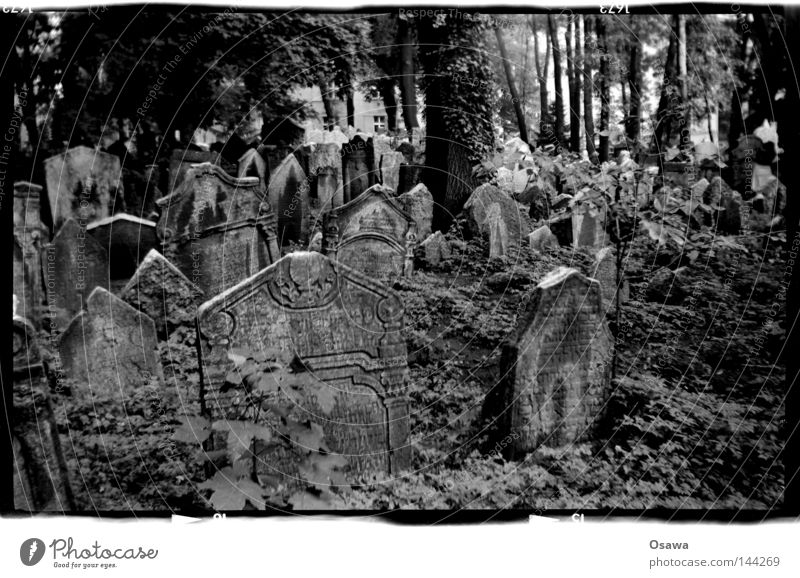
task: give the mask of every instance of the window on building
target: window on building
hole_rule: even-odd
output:
[[[377,133],[386,131],[386,116],[373,116],[373,132]]]

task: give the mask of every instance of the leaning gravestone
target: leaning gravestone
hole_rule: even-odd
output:
[[[418,239],[423,239],[430,235],[432,230],[433,207],[434,205],[433,197],[424,184],[420,183],[408,192],[404,193],[397,197],[400,204],[404,211],[413,217],[417,225],[416,235]]]
[[[302,242],[308,238],[310,222],[309,185],[304,171],[294,154],[288,154],[271,175],[268,187],[268,196],[270,204],[277,215],[277,232],[279,244],[283,246],[291,241]]]
[[[488,216],[488,210],[496,202],[499,206],[502,219],[506,226],[509,243],[518,245],[524,236],[528,235],[528,227],[518,206],[512,198],[497,187],[489,184],[484,184],[475,189],[464,206],[464,211],[466,215],[467,232],[473,237],[482,236],[488,240],[490,236],[490,226]]]
[[[387,287],[318,253],[294,252],[233,288],[203,304],[199,310],[198,321],[202,345],[204,401],[218,419],[238,417],[228,414],[237,394],[221,388],[232,366],[227,356],[233,348],[258,353],[276,349],[298,360],[308,371],[319,391],[297,402],[297,413],[305,420],[309,419],[322,425],[327,443],[333,452],[345,457],[355,472],[371,471],[397,473],[410,463],[409,410],[404,387],[408,373],[405,342],[402,333],[404,310],[400,297]],[[297,465],[277,460],[268,467],[296,476]],[[325,404],[318,401],[332,396],[334,402]]]
[[[506,255],[508,251],[508,235],[506,227],[502,217],[501,209],[499,203],[493,203],[487,211],[487,220],[489,224],[489,259],[502,257]]]
[[[87,232],[107,251],[109,262],[109,273],[111,281],[125,281],[129,280],[144,257],[150,250],[160,246],[155,222],[124,213],[118,213],[113,216],[93,223],[87,226]]]
[[[531,248],[541,253],[550,250],[558,249],[560,245],[556,236],[551,231],[547,225],[544,225],[531,232],[528,238]]]
[[[413,249],[416,242],[416,223],[413,217],[404,211],[392,191],[376,184],[354,200],[328,213],[325,218],[323,247],[325,254],[338,262],[348,266],[372,278],[390,282],[400,276],[410,275],[413,269]]]
[[[177,327],[194,325],[197,310],[202,298],[202,291],[161,254],[153,248],[146,256],[132,277],[119,294],[120,298],[138,310],[148,315],[154,321],[159,337],[164,339]]]
[[[250,177],[239,179],[230,176],[217,166],[207,163],[191,168],[175,193],[157,201],[162,212],[156,229],[163,244],[163,255],[208,296],[215,295],[245,279],[279,258],[276,234],[276,219],[266,195],[257,178]]]
[[[17,298],[16,309],[24,316],[32,318],[36,315],[40,308],[35,301],[33,289],[33,280],[35,276],[35,272],[31,271],[28,260],[25,257],[24,250],[21,242],[16,234],[14,234],[12,254],[13,262],[13,270],[12,287],[13,293]]]
[[[27,294],[24,304],[24,316],[36,324],[39,322],[44,295],[41,273],[42,269],[42,251],[49,238],[48,230],[41,221],[41,200],[42,187],[28,182],[16,182],[14,186],[14,234],[20,244],[25,268],[29,273],[26,290]]]
[[[377,173],[373,147],[373,140],[364,138],[360,135],[356,135],[350,142],[342,145],[342,155],[344,198],[345,203],[355,199],[369,188],[377,183]]]
[[[381,184],[397,192],[400,186],[400,168],[405,159],[404,155],[400,152],[391,151],[382,154],[380,158],[380,162]]]
[[[328,211],[343,204],[342,157],[339,145],[332,143],[317,145],[311,155],[309,161],[309,176],[313,178],[313,190],[317,206],[313,207],[320,213]]]
[[[13,317],[13,408],[11,416],[12,446],[14,461],[13,487],[14,491],[14,509],[28,511],[73,511],[75,506],[57,427],[50,402],[45,369],[35,339],[35,328],[21,317]]]
[[[173,150],[169,166],[169,177],[168,194],[172,194],[183,181],[187,173],[194,164],[211,163],[217,164],[218,154],[210,151],[188,150]]]
[[[606,232],[605,227],[606,220],[605,215],[606,211],[591,204],[582,203],[574,206],[572,212],[572,238],[574,247],[583,246],[591,247],[598,249],[608,244],[610,241]]]
[[[65,374],[85,387],[84,395],[109,394],[123,400],[139,389],[150,384],[153,379],[164,380],[157,352],[157,336],[153,320],[103,288],[97,287],[87,299],[86,310],[75,316],[58,340],[58,348],[62,367]]]
[[[46,249],[43,270],[48,302],[48,314],[56,328],[64,328],[73,316],[81,309],[90,293],[97,287],[107,288],[109,284],[109,266],[107,253],[104,248],[73,219],[69,219],[61,228]]]
[[[54,229],[56,230],[67,220],[74,217],[85,223],[105,218],[120,210],[124,210],[122,186],[122,171],[119,157],[83,146],[79,146],[56,156],[49,158],[44,162],[45,168],[47,189]]]
[[[629,298],[629,285],[627,280],[622,275],[619,286],[617,280],[617,269],[616,256],[614,248],[609,246],[599,250],[595,258],[593,277],[599,281],[604,304],[606,310],[613,310],[616,306],[617,293],[619,293],[619,300],[620,304],[624,304]]]
[[[504,346],[503,357],[502,408],[500,436],[513,441],[506,447],[507,458],[513,459],[542,445],[556,446],[574,442],[584,438],[597,418],[608,392],[612,338],[604,318],[605,313],[599,282],[584,276],[575,270],[562,267],[546,276],[534,290],[533,296],[515,331]]]
[[[439,266],[442,262],[451,258],[452,254],[451,248],[447,240],[441,232],[441,230],[428,236],[420,245],[425,263],[429,266],[434,267]]]

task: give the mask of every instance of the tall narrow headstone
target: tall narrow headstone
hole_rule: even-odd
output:
[[[14,233],[20,244],[25,267],[29,273],[27,280],[31,287],[25,289],[28,293],[24,307],[23,315],[37,325],[41,315],[41,309],[44,299],[44,291],[41,274],[42,268],[42,253],[45,245],[49,239],[48,231],[41,221],[41,201],[42,187],[28,182],[16,182],[14,186]]]
[[[400,167],[405,159],[404,155],[399,152],[391,151],[383,154],[380,158],[380,162],[381,184],[391,189],[398,193],[400,186]]]
[[[292,241],[299,243],[307,240],[310,225],[309,186],[306,175],[296,157],[292,154],[286,156],[279,166],[272,173],[268,188],[268,195],[269,201],[277,216],[277,231],[278,241],[281,246],[285,245]]]
[[[599,250],[595,259],[593,277],[600,282],[601,292],[606,310],[613,310],[616,306],[617,293],[619,293],[619,300],[620,304],[624,304],[629,298],[629,284],[622,274],[618,284],[617,277],[617,269],[616,256],[614,248],[609,246]]]
[[[573,247],[586,246],[598,249],[608,244],[610,241],[605,229],[605,210],[588,204],[581,204],[574,207],[572,213],[572,231]]]
[[[397,197],[400,204],[404,211],[413,217],[417,225],[416,235],[418,239],[424,239],[431,234],[432,228],[433,210],[434,204],[433,197],[424,184],[420,183],[408,192],[404,193]]]
[[[237,174],[237,178],[252,177],[259,178],[262,189],[266,189],[269,172],[266,160],[254,149],[248,148],[238,160]]]
[[[82,396],[110,395],[123,401],[139,389],[149,384],[154,380],[163,381],[163,375],[157,351],[157,336],[153,320],[103,288],[97,287],[89,296],[85,310],[75,316],[59,338],[58,349],[62,368],[66,376],[77,381],[80,385]]]
[[[316,209],[319,215],[343,204],[342,158],[341,149],[335,142],[316,146],[309,160],[309,177],[313,179],[312,186],[317,205]]]
[[[202,291],[160,253],[153,248],[146,256],[132,277],[119,294],[124,301],[153,319],[159,336],[164,339],[177,327],[194,326],[197,310],[202,298]]]
[[[345,203],[355,199],[378,182],[378,167],[376,167],[372,138],[366,139],[360,135],[356,135],[350,142],[342,145],[342,155],[344,198]]]
[[[207,163],[192,167],[176,192],[158,201],[162,213],[156,228],[162,243],[164,256],[209,297],[233,286],[279,258],[276,234],[276,219],[266,194],[261,188],[258,178],[250,177],[239,179],[230,176],[217,166]]]
[[[502,257],[506,255],[508,251],[508,235],[505,223],[502,217],[501,209],[499,203],[493,203],[489,208],[487,212],[487,218],[489,226],[489,259]]]
[[[13,408],[10,421],[12,432],[12,448],[14,460],[13,488],[15,509],[34,512],[43,511],[73,511],[75,507],[59,436],[50,401],[45,369],[35,339],[35,328],[23,318],[15,317],[13,321]]]
[[[599,282],[584,276],[575,270],[562,267],[546,276],[538,285],[516,329],[504,347],[502,361],[502,407],[498,409],[501,425],[499,435],[509,441],[505,451],[508,458],[514,459],[542,445],[556,446],[574,442],[587,437],[608,395],[612,338],[605,321],[605,314]]]
[[[43,266],[44,280],[47,293],[47,314],[56,328],[63,329],[73,316],[82,308],[91,292],[97,287],[109,288],[109,266],[107,253],[104,248],[73,219],[69,219],[59,230],[51,243],[46,247]]]
[[[44,161],[45,167],[47,190],[53,222],[53,226],[56,231],[68,218],[76,218],[84,225],[110,216],[120,210],[124,210],[124,198],[122,188],[122,171],[119,157],[83,146],[79,146]]]
[[[391,190],[376,184],[354,200],[330,212],[325,216],[323,252],[333,259],[373,278],[389,282],[403,275],[410,275],[413,269],[413,251],[416,240],[416,223],[413,217],[404,211]]]
[[[404,388],[408,373],[405,342],[402,333],[404,310],[400,297],[387,287],[316,252],[292,252],[271,266],[202,305],[198,317],[202,347],[205,402],[218,419],[234,416],[230,409],[236,402],[237,391],[226,391],[222,386],[232,367],[228,354],[234,349],[264,354],[271,350],[279,350],[304,366],[315,390],[292,402],[300,419],[314,421],[322,426],[326,441],[333,453],[344,456],[356,473],[371,471],[397,473],[409,464],[411,448],[408,444],[409,408]],[[277,471],[296,476],[296,463],[268,462],[273,475]],[[332,398],[330,404],[318,401]]]

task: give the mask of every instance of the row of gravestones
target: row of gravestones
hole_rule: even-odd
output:
[[[65,373],[88,385],[89,389],[117,384],[119,391],[162,377],[155,351],[159,335],[163,339],[173,326],[192,318],[201,296],[212,297],[199,308],[198,322],[203,348],[202,367],[211,404],[224,418],[226,405],[220,379],[229,370],[226,352],[237,346],[256,351],[276,347],[294,352],[325,386],[335,388],[337,401],[326,423],[333,450],[351,457],[351,465],[358,471],[377,468],[393,473],[408,463],[408,403],[403,391],[407,370],[402,330],[403,308],[398,296],[379,280],[410,272],[410,250],[418,229],[430,229],[423,216],[433,210],[429,193],[420,189],[398,198],[379,185],[326,216],[324,254],[295,252],[277,261],[274,219],[256,186],[251,194],[226,194],[224,172],[212,165],[196,166],[174,194],[164,200],[163,227],[165,239],[178,257],[175,266],[153,250],[118,297],[84,279],[75,282],[89,292],[85,307],[71,320],[59,340],[59,354]],[[603,311],[598,285],[571,272],[541,285],[541,291],[565,283],[591,290],[590,306]],[[595,310],[582,316],[577,348],[586,341],[586,331],[599,331],[602,319]],[[210,258],[200,268],[198,288],[188,279],[186,255],[206,255]],[[228,243],[236,249],[233,265],[217,252]],[[561,409],[576,396],[568,394],[552,415],[568,416]],[[563,389],[550,379],[542,391]],[[571,384],[583,388],[584,372]],[[564,363],[585,359],[571,355]],[[73,228],[74,239],[80,238],[80,228]],[[423,214],[419,219],[411,215],[416,208]],[[561,368],[551,373],[563,380]],[[246,178],[233,185],[250,185]],[[81,274],[80,263],[71,269]],[[496,215],[497,208],[483,212]],[[522,387],[514,381],[508,388]],[[512,419],[508,427],[519,427]]]

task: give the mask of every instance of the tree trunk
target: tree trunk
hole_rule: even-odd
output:
[[[631,43],[628,76],[627,80],[629,89],[629,106],[626,119],[626,132],[627,138],[635,143],[639,141],[641,130],[641,58],[643,47],[643,43],[641,39],[641,34],[637,34],[638,31],[634,29],[634,37]],[[633,21],[632,26],[636,27]]]
[[[583,90],[584,45],[583,40],[583,28],[581,25],[581,20],[577,20],[575,26],[575,81],[574,100],[571,100],[571,106],[575,112],[575,118],[577,126],[577,140],[574,147],[575,151],[581,151],[581,127],[582,117],[581,110],[582,106]]]
[[[387,128],[390,133],[395,133],[397,129],[397,107],[398,105],[395,93],[395,80],[390,78],[385,78],[378,81],[381,96],[387,115]],[[348,101],[348,118],[350,115],[349,99]],[[348,120],[351,127],[355,125]]]
[[[524,142],[528,143],[527,127],[515,81],[513,69],[507,53],[506,47],[501,28],[497,27],[495,31],[499,49],[504,68],[511,97],[515,112],[520,133],[520,137]]]
[[[686,15],[677,14],[678,30],[678,53],[679,81],[681,100],[681,131],[680,146],[682,150],[691,147],[691,106],[689,101],[688,90],[687,49],[686,22]]]
[[[403,117],[406,130],[410,133],[419,127],[417,115],[416,81],[414,63],[414,47],[412,29],[407,20],[399,19],[399,32],[401,63],[400,87]]]
[[[317,81],[320,91],[326,116],[328,120],[324,123],[326,130],[330,130],[338,123],[338,119],[335,116],[335,110],[332,96],[333,94],[325,77],[322,72],[317,72]]]
[[[677,37],[674,31],[670,36],[664,69],[664,74],[660,98],[656,116],[656,123],[653,136],[653,147],[658,154],[663,154],[670,141],[672,130],[672,101],[677,90],[676,81]]]
[[[707,123],[707,127],[709,135],[709,139],[712,143],[716,141],[715,140],[713,129],[712,118],[713,110],[712,110],[708,96],[706,92],[705,97],[706,113]]]
[[[566,41],[567,44],[569,99],[570,133],[570,150],[574,152],[580,150],[580,112],[578,90],[577,91],[579,71],[576,61],[577,53],[577,48],[575,40],[575,30],[574,17],[570,16],[568,22]]]
[[[525,49],[523,62],[522,81],[522,100],[523,114],[526,114],[527,100],[527,83],[529,63],[530,39],[530,35],[524,27],[521,27],[521,31],[525,38]]]
[[[596,16],[596,26],[598,42],[598,49],[600,56],[600,81],[601,113],[600,118],[599,159],[600,163],[608,161],[609,155],[609,132],[610,110],[610,98],[609,67],[607,49],[607,38],[605,21],[603,17]]]
[[[584,81],[583,92],[583,100],[585,131],[585,139],[587,152],[592,162],[597,162],[597,154],[594,141],[593,91],[593,73],[592,66],[593,42],[592,38],[593,28],[593,18],[582,15],[581,18],[584,29],[584,60],[583,77]]]
[[[745,73],[744,64],[739,64],[734,72],[734,84],[731,93],[731,100],[728,135],[727,134],[729,151],[736,147],[740,136],[744,133],[744,120],[741,105],[741,88],[738,82],[743,82]],[[746,29],[741,26],[741,22],[736,24],[739,32],[739,61],[744,63],[747,56],[747,48],[749,32],[749,25]]]
[[[554,15],[548,14],[547,18],[548,22],[549,40],[552,46],[554,68],[555,90],[556,95],[555,100],[555,136],[559,146],[561,146],[564,140],[564,124],[563,81],[561,55],[557,33],[557,29]]]
[[[539,85],[540,102],[539,129],[541,133],[543,125],[547,124],[549,110],[547,81],[549,58],[549,43],[546,41],[547,51],[543,66],[540,60],[539,49],[538,28],[536,24],[536,17],[531,15],[529,22],[534,39],[534,44],[535,62],[537,77]]]

